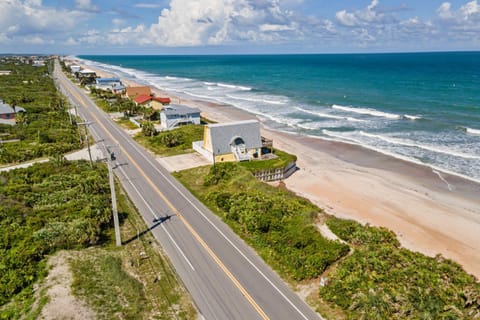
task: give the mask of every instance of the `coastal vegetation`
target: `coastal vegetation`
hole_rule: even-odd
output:
[[[203,138],[203,131],[204,129],[202,125],[185,125],[170,131],[159,132],[155,135],[136,135],[135,140],[148,148],[157,154],[164,156],[170,156],[192,152],[192,142],[204,139]]]
[[[277,189],[257,181],[248,170],[234,163],[224,163],[211,167],[204,167],[183,171],[176,174],[177,178],[214,211],[246,241],[258,251],[261,256],[281,274],[288,280],[300,280],[318,277],[334,262],[348,253],[350,247],[339,242],[326,239],[317,231],[312,224],[320,210],[304,199],[297,197],[286,191]]]
[[[171,266],[159,247],[151,244],[155,241],[150,234],[141,232],[147,228],[135,208],[118,186],[118,211],[122,221],[121,232],[125,244],[121,249],[114,246],[111,218],[111,206],[107,170],[103,164],[95,164],[93,170],[86,161],[70,162],[59,159],[27,168],[0,173],[0,319],[22,318],[35,319],[48,302],[47,288],[41,289],[43,280],[48,273],[46,266],[47,259],[58,250],[67,250],[70,268],[74,279],[72,287],[74,294],[95,311],[98,319],[112,319],[123,313],[128,318],[191,319],[195,313],[187,293],[179,283]]]
[[[45,261],[47,256],[59,249],[76,249],[101,243],[107,238],[106,230],[110,222],[111,213],[108,195],[109,188],[106,169],[98,164],[93,171],[86,162],[70,162],[58,160],[34,165],[28,168],[9,171],[0,173],[0,306],[6,305],[13,297],[20,301],[27,300],[33,295],[33,284],[45,275]],[[0,315],[4,318],[16,317],[2,307]]]
[[[357,222],[330,217],[308,201],[289,192],[257,181],[248,170],[235,163],[225,163],[192,169],[175,173],[176,177],[259,253],[261,257],[293,285],[314,281],[322,277],[326,279],[325,286],[320,286],[308,300],[325,316],[338,319],[473,319],[480,316],[480,285],[473,276],[468,275],[457,263],[439,256],[433,258],[402,248],[394,233],[387,229],[361,225]],[[328,228],[346,243],[325,239],[313,225],[316,216],[327,222]]]
[[[433,258],[401,247],[394,233],[386,229],[360,225],[355,221],[332,218],[326,220],[330,229],[354,248],[353,254],[346,257],[328,275],[327,285],[321,288],[319,293],[322,300],[333,304],[343,310],[346,318],[353,319],[457,319],[475,319],[480,317],[480,285],[473,276],[467,274],[458,264],[439,255]]]
[[[0,64],[0,70],[13,70],[10,75],[0,77],[0,98],[12,106],[18,106],[26,109],[26,114],[17,114],[17,125],[0,125],[1,140],[10,140],[10,142],[0,144],[0,164],[28,161],[37,158],[55,156],[72,150],[79,149],[81,145],[78,138],[78,128],[71,119],[67,111],[67,104],[63,96],[58,93],[49,72],[50,61],[47,66],[36,67],[23,63],[5,62]]]

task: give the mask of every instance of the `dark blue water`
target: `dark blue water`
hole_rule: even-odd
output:
[[[306,55],[179,56],[81,56],[89,63],[96,66],[179,95],[232,105],[254,113],[267,125],[275,129],[359,144],[398,157],[480,180],[480,52],[459,52],[453,53]]]

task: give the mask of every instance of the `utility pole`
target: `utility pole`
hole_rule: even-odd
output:
[[[109,179],[111,195],[112,203],[112,212],[113,216],[115,233],[116,243],[117,247],[122,245],[121,238],[119,223],[119,219],[118,215],[117,206],[116,196],[112,166],[112,162],[115,158],[114,153],[110,151],[106,145],[102,143],[105,151],[109,175]]]
[[[87,125],[88,126],[95,122],[88,121],[90,122],[81,122],[76,124],[80,125],[84,125],[85,127],[85,139],[87,143],[88,152],[89,156],[90,163],[90,167],[93,168],[93,163],[91,153],[90,145],[88,137]]]

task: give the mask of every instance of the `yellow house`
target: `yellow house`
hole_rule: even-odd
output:
[[[229,123],[210,124],[205,126],[203,141],[193,142],[193,148],[212,162],[247,161],[260,157],[261,153],[262,143],[260,132],[260,123],[256,120],[248,120]]]

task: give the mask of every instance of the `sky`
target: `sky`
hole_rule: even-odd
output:
[[[236,54],[259,53],[339,53],[362,52],[403,52],[480,50],[480,0],[453,0],[447,1],[419,0],[348,0],[337,1],[309,0],[75,0],[0,0],[0,53],[85,54]]]

